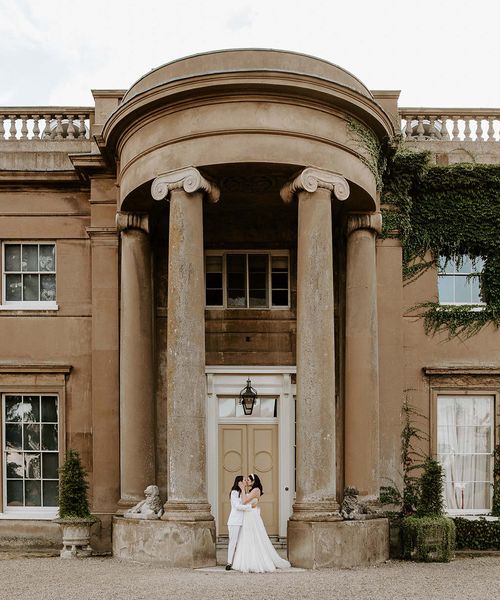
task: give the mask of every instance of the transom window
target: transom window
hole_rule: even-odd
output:
[[[12,305],[16,304],[27,305],[31,304],[35,306],[41,303],[50,303],[55,305],[56,297],[56,252],[54,243],[3,243],[3,267],[4,283],[3,304]]]
[[[289,256],[285,251],[257,252],[213,252],[207,253],[205,261],[206,285],[206,307],[245,308],[261,309],[272,308],[289,308]]]
[[[494,396],[450,396],[445,395],[437,397],[437,456],[444,469],[445,477],[445,507],[451,512],[478,513],[491,511],[493,472],[494,426]]]
[[[484,261],[480,258],[473,259],[465,255],[454,259],[447,260],[441,257],[439,261],[438,289],[439,293],[439,302],[442,304],[482,304],[480,296],[480,274],[483,269]]]
[[[7,510],[29,507],[54,507],[58,505],[58,475],[59,453],[58,420],[59,408],[57,395],[31,395],[5,394],[3,398],[3,436],[5,506]]]

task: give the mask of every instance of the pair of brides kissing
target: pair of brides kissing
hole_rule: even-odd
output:
[[[252,473],[246,477],[239,475],[235,478],[230,494],[231,510],[227,523],[229,534],[228,557],[226,570],[235,570],[243,572],[254,572],[258,573],[269,572],[290,567],[290,563],[279,556],[268,537],[260,512],[259,502],[263,494],[263,487],[258,475]]]

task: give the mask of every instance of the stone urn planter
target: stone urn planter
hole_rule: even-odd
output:
[[[53,521],[59,524],[62,530],[63,548],[60,554],[61,558],[83,558],[91,556],[92,550],[90,544],[91,526],[99,520],[90,513],[87,494],[88,484],[86,480],[86,474],[78,454],[75,450],[70,449],[66,455],[64,464],[59,470],[60,479],[59,488],[59,517]]]
[[[97,518],[90,518],[56,519],[55,522],[59,524],[62,530],[62,536],[63,548],[60,553],[61,558],[84,558],[92,555],[92,549],[90,545],[91,529],[92,525],[97,522]]]

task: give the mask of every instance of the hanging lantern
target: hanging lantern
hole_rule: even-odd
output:
[[[246,387],[242,389],[239,395],[240,399],[240,404],[242,405],[243,409],[245,415],[249,416],[252,414],[255,403],[257,397],[257,393],[255,389],[251,387],[251,380],[247,379]]]

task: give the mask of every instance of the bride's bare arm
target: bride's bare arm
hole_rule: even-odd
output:
[[[246,495],[243,491],[241,495],[241,500],[243,504],[248,504],[252,499],[261,497],[260,496],[260,490],[257,488],[255,488],[252,490],[247,494]]]

